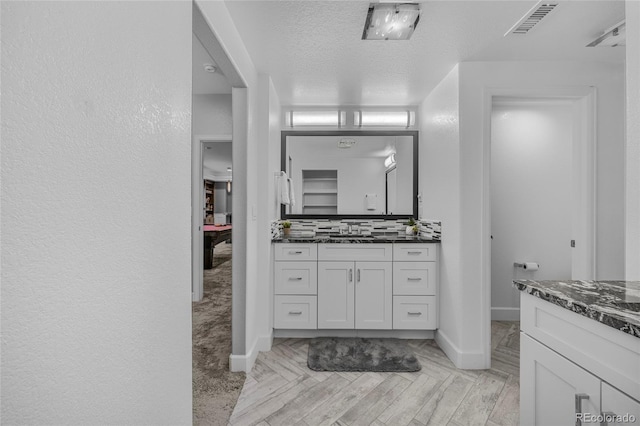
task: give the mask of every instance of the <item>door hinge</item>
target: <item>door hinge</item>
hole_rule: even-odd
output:
[[[575,248],[575,240],[571,240],[571,244],[570,242],[572,248]]]

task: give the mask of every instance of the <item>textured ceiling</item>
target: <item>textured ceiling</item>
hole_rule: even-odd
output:
[[[231,88],[226,78],[219,70],[215,73],[210,73],[204,70],[203,64],[216,64],[196,36],[192,34],[192,55],[193,79],[192,94],[231,94]]]
[[[608,28],[624,18],[624,2],[619,0],[597,1],[564,1],[527,35],[502,36],[537,2],[526,0],[500,1],[442,1],[420,2],[422,13],[418,27],[409,41],[363,41],[361,37],[369,1],[261,1],[227,0],[226,5],[257,69],[271,76],[282,105],[414,105],[420,103],[456,63],[464,61],[563,60],[624,62],[624,48],[589,48],[583,47]]]

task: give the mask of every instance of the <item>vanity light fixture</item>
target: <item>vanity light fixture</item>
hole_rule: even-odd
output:
[[[334,111],[288,111],[285,115],[285,125],[288,127],[308,126],[327,127],[344,127],[346,120],[346,112],[344,111],[332,110]]]
[[[415,111],[354,111],[354,126],[359,127],[373,126],[396,127],[410,127],[415,125]]]
[[[231,181],[229,178],[226,183],[226,190],[229,195],[231,192]],[[232,168],[231,167],[227,167],[227,171],[230,176],[232,172]]]
[[[420,14],[420,8],[418,4],[412,3],[371,3],[369,7],[362,36],[362,40],[409,40],[419,22]]]

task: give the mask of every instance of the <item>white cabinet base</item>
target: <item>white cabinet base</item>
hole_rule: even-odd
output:
[[[351,337],[374,338],[387,338],[410,339],[423,339],[433,340],[435,337],[435,330],[363,330],[321,329],[315,330],[301,329],[274,329],[274,338],[306,338],[329,337]]]
[[[436,296],[393,296],[393,329],[437,329],[436,304]]]
[[[274,328],[299,329],[315,329],[317,326],[317,296],[276,295],[274,307]]]

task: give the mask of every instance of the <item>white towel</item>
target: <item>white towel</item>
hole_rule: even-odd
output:
[[[294,206],[295,204],[294,184],[291,178],[287,178],[287,182],[288,194],[291,206]]]
[[[289,195],[289,189],[288,178],[286,172],[281,172],[278,177],[278,181],[279,203],[286,205],[290,205],[291,203]]]

